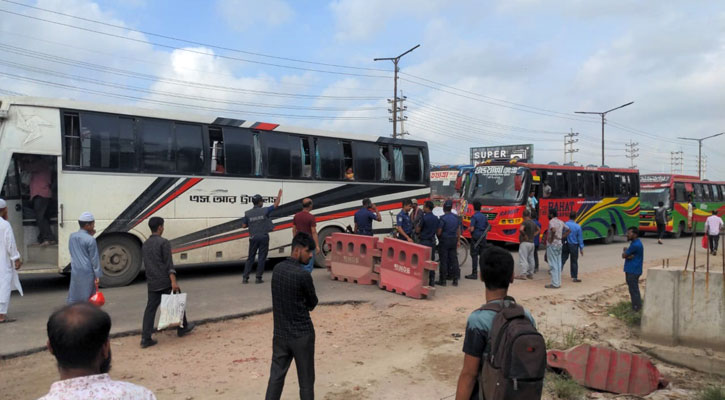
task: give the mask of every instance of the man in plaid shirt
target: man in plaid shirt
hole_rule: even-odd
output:
[[[266,396],[266,400],[278,400],[281,396],[286,375],[292,360],[295,360],[299,383],[300,399],[305,400],[314,398],[314,355],[315,333],[309,312],[314,309],[318,302],[311,274],[304,267],[313,255],[316,247],[313,238],[308,234],[300,232],[293,239],[291,256],[274,267],[271,286],[272,290],[274,329],[272,362]]]

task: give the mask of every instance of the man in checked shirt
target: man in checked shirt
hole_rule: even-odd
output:
[[[318,302],[312,277],[304,268],[314,253],[316,245],[311,235],[300,232],[293,238],[291,256],[274,267],[271,286],[272,292],[274,328],[272,361],[269,380],[265,400],[278,400],[281,396],[286,375],[292,360],[295,360],[299,384],[300,400],[314,399],[314,355],[315,333],[309,312],[314,309]]]

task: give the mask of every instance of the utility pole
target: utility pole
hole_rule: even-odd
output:
[[[375,58],[374,61],[379,61],[388,60],[393,62],[394,66],[394,96],[392,100],[392,110],[393,118],[392,116],[393,130],[393,138],[397,138],[397,125],[398,99],[398,91],[397,86],[399,69],[398,64],[401,58],[405,55],[420,47],[420,43],[412,48],[397,56],[398,57],[379,58]],[[387,102],[391,102],[390,98]]]
[[[705,140],[719,136],[725,134],[725,132],[722,132],[717,134],[702,138],[679,137],[679,139],[686,140],[698,141],[699,148],[698,153],[698,178],[702,180],[702,142]]]
[[[570,133],[564,135],[565,139],[564,156],[564,162],[566,165],[566,157],[568,153],[570,159],[569,163],[573,162],[573,153],[579,152],[579,149],[574,149],[573,145],[579,141],[579,139],[574,139],[580,134],[577,132],[573,132],[573,129],[570,129]]]
[[[640,143],[636,142],[633,142],[630,138],[630,143],[624,145],[628,148],[625,149],[626,153],[626,157],[630,159],[630,168],[635,170],[636,166],[634,163],[634,159],[635,159],[640,155],[636,152],[640,149],[638,147],[634,147]]]
[[[671,152],[671,174],[678,173],[682,174],[683,172],[683,151],[679,150],[681,151]]]
[[[408,97],[403,95],[403,91],[401,89],[399,100],[400,106],[397,108],[401,115],[397,118],[400,122],[400,131],[396,136],[400,137],[410,134],[405,130],[404,123],[408,118],[408,116],[404,115],[404,112],[407,111],[407,106],[403,105],[407,98]],[[392,122],[392,117],[388,120]],[[390,103],[392,102],[389,98],[388,101]],[[387,110],[392,113],[391,109]]]
[[[585,114],[596,114],[601,116],[602,126],[602,137],[601,150],[602,148],[601,155],[601,165],[604,166],[605,164],[605,151],[604,132],[605,118],[606,114],[610,112],[630,105],[634,103],[633,101],[628,103],[611,109],[603,112],[595,112],[577,111],[574,113]]]
[[[702,179],[706,179],[707,163],[707,156],[705,155],[703,156],[702,157]]]

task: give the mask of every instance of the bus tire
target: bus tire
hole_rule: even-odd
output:
[[[132,282],[138,275],[141,269],[142,263],[142,259],[141,246],[135,238],[121,235],[111,235],[99,239],[98,244],[101,267],[103,271],[103,276],[100,280],[102,287],[114,287],[125,286]]]
[[[678,226],[678,228],[676,232],[672,232],[671,234],[672,238],[673,238],[677,239],[681,237],[684,230],[686,229],[685,224],[683,221],[681,221]]]
[[[607,233],[605,237],[602,240],[604,244],[609,244],[613,243],[614,239],[614,235],[615,229],[613,226],[610,226],[607,231]]]
[[[318,238],[319,243],[321,251],[320,253],[316,253],[315,258],[315,265],[319,267],[325,267],[325,259],[328,252],[329,254],[329,249],[326,248],[325,244],[326,238],[330,236],[335,233],[342,232],[344,231],[337,227],[326,227],[319,233]]]

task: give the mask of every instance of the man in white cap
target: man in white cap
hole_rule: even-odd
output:
[[[71,279],[67,303],[86,302],[96,291],[96,286],[99,282],[102,272],[97,244],[94,237],[95,231],[95,223],[93,215],[88,212],[84,212],[79,218],[80,230],[70,235],[69,242],[69,249],[71,257]]]
[[[8,216],[7,203],[2,199],[0,199],[0,237],[0,270],[0,323],[8,323],[16,320],[7,317],[11,291],[14,289],[19,291],[21,295],[23,294],[16,269],[20,268],[22,264],[19,253],[17,249],[11,225],[7,220]]]

